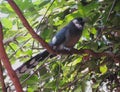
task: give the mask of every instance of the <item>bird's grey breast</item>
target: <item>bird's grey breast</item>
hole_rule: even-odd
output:
[[[81,33],[77,32],[74,30],[74,33],[71,33],[71,30],[67,30],[66,34],[65,37],[66,35],[66,40],[64,41],[64,45],[65,47],[70,48],[74,47],[74,46],[78,41],[80,39]]]

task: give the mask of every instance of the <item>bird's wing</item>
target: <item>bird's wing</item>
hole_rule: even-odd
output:
[[[59,46],[63,43],[65,42],[66,38],[65,33],[66,35],[67,29],[68,31],[67,27],[65,27],[57,33],[52,39],[51,44],[54,46]]]

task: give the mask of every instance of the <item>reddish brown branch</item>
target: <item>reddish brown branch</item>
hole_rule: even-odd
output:
[[[18,78],[15,72],[12,68],[8,57],[5,51],[5,49],[3,43],[3,34],[2,29],[2,25],[0,22],[0,59],[2,60],[3,64],[7,71],[15,87],[17,92],[23,92],[23,91]]]
[[[83,54],[87,54],[94,57],[101,58],[99,57],[104,57],[104,56],[112,58],[115,62],[120,62],[120,60],[119,60],[117,56],[116,58],[116,55],[111,52],[97,52],[99,53],[92,51],[94,50],[86,49],[79,49],[81,50],[73,49],[69,50],[71,51],[65,50],[61,50],[54,53],[59,54],[78,54],[82,55]]]
[[[4,82],[3,72],[2,68],[1,59],[0,61],[0,80],[2,88],[2,92],[7,92],[7,89]]]
[[[96,56],[94,57],[98,56],[96,57],[109,56],[113,56],[107,53],[101,52],[103,53],[97,53],[92,50],[88,49],[82,49],[78,50],[76,49],[72,49],[70,50],[58,50],[54,53],[59,54],[81,54],[79,55],[84,54],[90,54],[92,56]]]
[[[54,50],[43,40],[40,36],[36,34],[32,27],[29,25],[28,21],[27,21],[19,8],[13,0],[7,0],[8,2],[14,10],[19,17],[23,24],[32,36],[33,38],[40,42],[42,46],[46,48],[49,52],[54,53]]]

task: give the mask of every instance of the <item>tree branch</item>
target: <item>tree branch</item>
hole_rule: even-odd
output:
[[[4,79],[2,67],[1,60],[0,61],[0,80],[2,88],[2,92],[7,92],[7,89],[4,82]]]
[[[23,92],[23,91],[18,78],[15,72],[12,68],[8,57],[5,51],[5,49],[3,43],[3,34],[2,29],[2,25],[0,22],[0,59],[2,60],[3,64],[5,67],[11,79],[12,80],[17,92]]]
[[[118,0],[114,0],[110,10],[107,17],[106,21],[108,22],[110,16],[112,11],[113,11],[114,8],[117,1]]]
[[[94,50],[86,49],[79,49],[81,50],[73,49],[69,50],[71,51],[65,50],[58,50],[54,53],[59,54],[80,54],[78,55],[85,54],[89,54],[91,56],[99,58],[102,57],[106,56],[111,58],[116,62],[120,62],[119,58],[114,54],[113,53],[108,51],[104,52],[99,52],[101,53],[97,52],[99,53],[92,51]]]

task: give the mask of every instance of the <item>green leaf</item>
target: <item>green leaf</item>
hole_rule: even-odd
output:
[[[104,74],[106,73],[108,69],[106,65],[102,65],[104,66],[100,66],[100,71],[103,75]]]
[[[94,34],[98,33],[97,32],[95,28],[92,28],[90,32]]]
[[[39,7],[43,7],[44,6],[50,2],[50,0],[42,0],[42,1],[39,5]]]
[[[45,87],[48,88],[55,88],[56,82],[57,81],[52,81],[50,82],[45,84]]]
[[[91,38],[90,37],[89,33],[87,29],[84,29],[83,34],[82,32],[82,37],[87,40]]]
[[[80,55],[80,57],[76,59],[72,62],[67,65],[69,66],[73,65],[73,66],[81,62],[82,61],[82,57]]]
[[[39,82],[38,76],[35,76],[35,75],[31,77],[30,76],[29,80],[26,81],[26,84],[32,85],[33,84],[37,84],[35,83]]]
[[[104,46],[100,48],[99,51],[100,52],[102,52],[109,48],[109,46]]]
[[[46,29],[41,32],[41,36],[43,39],[50,40],[51,31],[52,30]]]
[[[59,21],[55,21],[54,25],[57,26],[61,25],[63,22],[62,20],[57,20]]]
[[[100,4],[95,1],[93,1],[93,2],[89,4],[84,7],[83,8],[85,12],[85,13],[89,15],[92,10],[96,9],[99,5]]]
[[[13,43],[10,43],[10,46],[15,50],[17,50],[19,48],[17,44]]]
[[[2,18],[2,23],[5,28],[13,29],[12,28],[12,21],[6,18],[4,18],[3,20]]]
[[[36,91],[32,88],[34,87],[30,88],[32,87],[28,87],[27,91],[29,92],[33,92]]]
[[[32,50],[28,50],[23,53],[23,54],[27,55],[32,56]]]

